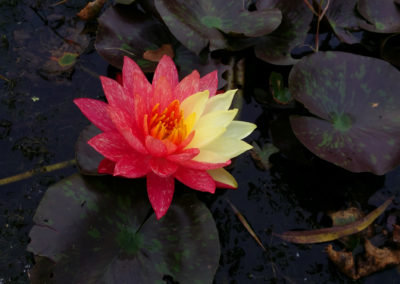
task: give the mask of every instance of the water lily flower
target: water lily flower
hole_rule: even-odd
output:
[[[237,109],[228,110],[236,91],[232,90],[216,95],[218,82],[217,71],[212,72],[201,78],[198,72],[194,71],[179,82],[177,69],[171,58],[163,55],[155,71],[151,85],[138,65],[128,57],[124,58],[121,83],[106,77],[100,77],[108,103],[88,98],[78,98],[73,101],[88,119],[103,132],[87,141],[93,148],[105,157],[98,166],[99,173],[106,173],[129,178],[146,177],[148,197],[157,217],[161,218],[167,211],[173,198],[175,178],[194,190],[214,193],[216,188],[237,188],[237,182],[223,167],[229,165],[232,158],[253,147],[241,140],[252,132],[256,126],[251,123],[233,120],[237,113]]]

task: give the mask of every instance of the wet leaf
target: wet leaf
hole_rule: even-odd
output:
[[[340,52],[320,52],[302,59],[291,71],[289,77],[289,90],[296,100],[302,103],[313,114],[318,117],[295,116],[291,117],[291,126],[296,136],[308,149],[321,158],[353,172],[363,172],[368,171],[380,175],[385,173],[397,166],[400,162],[400,151],[397,146],[400,142],[400,115],[398,111],[400,107],[400,98],[393,90],[400,90],[400,73],[387,62],[373,58]]]
[[[92,138],[101,132],[97,127],[92,124],[85,128],[80,134],[75,145],[75,157],[77,164],[79,170],[81,174],[89,175],[93,175],[97,176],[102,174],[98,174],[98,166],[101,161],[104,157],[91,147],[87,142]]]
[[[278,236],[284,240],[290,242],[302,244],[306,244],[326,242],[335,240],[339,238],[357,233],[365,230],[368,226],[372,224],[375,219],[381,215],[392,202],[393,198],[391,198],[386,201],[380,206],[376,209],[364,217],[354,222],[341,226],[336,226],[331,228],[327,228],[307,231],[292,231],[286,232]]]
[[[309,8],[304,4],[304,0],[263,0],[257,2],[257,9],[276,8],[281,10],[283,15],[282,22],[276,30],[270,34],[261,38],[259,42],[255,47],[255,53],[258,58],[270,63],[280,65],[291,65],[298,61],[291,56],[291,52],[297,45],[303,45],[312,19],[313,15]]]
[[[331,261],[340,269],[342,273],[355,280],[369,275],[375,272],[380,271],[388,267],[400,264],[400,250],[391,250],[387,248],[378,248],[372,245],[370,241],[366,240],[364,245],[365,249],[365,255],[358,257],[356,261],[352,253],[352,252],[341,251],[337,251],[333,249],[332,245],[328,245],[326,252]]]
[[[158,50],[163,44],[172,44],[172,38],[166,27],[158,20],[153,16],[143,10],[139,9],[134,5],[124,6],[126,5],[116,5],[115,7],[111,7],[106,10],[99,19],[99,26],[95,45],[98,52],[104,59],[112,65],[118,68],[122,69],[123,57],[127,56],[131,58],[146,72],[154,72],[156,63],[142,58],[145,52],[149,50]]]
[[[77,15],[81,20],[85,20],[85,21],[93,19],[98,15],[103,7],[106,0],[95,0],[93,1],[88,3]]]
[[[394,65],[400,67],[400,34],[394,34],[385,39],[383,43],[382,42],[381,53],[382,58]]]
[[[167,55],[172,58],[174,57],[174,51],[171,45],[169,44],[163,44],[159,49],[153,50],[148,50],[143,53],[143,58],[150,61],[155,62],[159,62],[163,55]]]
[[[31,242],[28,247],[29,251],[53,262],[51,270],[52,274],[51,283],[162,283],[164,275],[169,275],[181,283],[212,283],[219,259],[219,246],[218,233],[209,210],[190,193],[175,199],[168,212],[162,219],[158,220],[154,214],[147,218],[151,208],[146,195],[145,184],[140,181],[136,181],[106,177],[85,177],[75,174],[50,187],[41,201],[34,217],[35,224],[30,233]],[[33,269],[31,275],[31,283],[44,283],[36,280],[39,274],[43,280],[50,269],[42,264],[40,269]]]
[[[179,41],[190,50],[199,53],[208,45],[210,50],[223,49],[227,47],[226,40],[223,33],[230,34],[228,33],[240,34],[249,37],[256,37],[269,34],[279,26],[282,16],[281,12],[277,9],[266,9],[249,12],[246,8],[243,1],[229,0],[216,0],[212,1],[206,0],[155,0],[155,5],[163,20],[170,30]]]
[[[262,148],[260,148],[256,142],[252,143],[253,148],[250,152],[251,155],[257,166],[258,167],[262,170],[269,170],[272,166],[272,165],[269,160],[270,156],[275,153],[279,152],[279,149],[272,144],[271,143],[267,143],[262,146]]]
[[[361,15],[366,19],[366,22],[360,22],[360,27],[366,30],[379,33],[393,33],[400,32],[400,10],[393,0],[382,0],[378,1],[374,0],[358,0],[358,10]]]
[[[292,101],[292,97],[287,87],[286,88],[283,81],[283,77],[280,73],[274,72],[272,72],[269,79],[270,90],[275,101],[280,104],[284,104],[284,105],[289,103]]]
[[[356,7],[358,0],[335,0],[330,2],[329,7],[325,15],[329,23],[337,37],[343,42],[350,44],[360,43],[362,37],[353,35],[353,32],[356,32],[360,30],[359,23],[361,19],[356,12]]]
[[[64,54],[59,58],[54,58],[54,59],[61,67],[65,67],[69,66],[74,65],[79,54],[77,53],[64,52]]]

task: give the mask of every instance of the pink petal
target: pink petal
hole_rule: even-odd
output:
[[[174,96],[181,102],[187,97],[198,92],[199,90],[200,75],[197,70],[194,70],[191,74],[182,79],[175,88],[174,91]]]
[[[98,168],[98,173],[111,174],[115,173],[114,172],[115,164],[116,163],[110,160],[105,158],[99,163]]]
[[[124,89],[118,82],[106,77],[102,76],[100,76],[100,78],[104,92],[106,96],[109,103],[109,105],[117,107],[123,110],[128,113],[133,113],[134,111],[134,105],[133,96],[129,96],[125,93]]]
[[[116,129],[111,119],[108,114],[108,104],[104,103],[104,102],[92,99],[83,98],[79,98],[74,100],[74,102],[79,108],[84,115],[96,126],[101,130],[105,132],[115,131]]]
[[[184,161],[179,163],[181,166],[199,170],[208,170],[221,168],[227,166],[231,164],[231,162],[229,159],[227,162],[223,163],[211,163],[201,162],[190,160],[186,161]]]
[[[164,143],[160,140],[149,135],[145,137],[145,144],[148,151],[152,156],[159,157],[165,156],[167,153],[167,149]]]
[[[124,89],[125,88],[128,95],[133,97],[137,95],[141,96],[143,98],[150,98],[152,91],[152,86],[148,81],[145,75],[137,64],[133,60],[128,57],[124,57],[124,63],[122,72]]]
[[[149,199],[152,206],[156,214],[157,220],[164,216],[168,209],[171,203],[173,197],[174,189],[174,178],[171,176],[163,178],[155,174],[150,172],[147,176],[147,190]]]
[[[159,62],[156,68],[153,78],[153,89],[154,91],[157,87],[158,82],[161,77],[166,77],[167,81],[173,90],[178,83],[178,73],[175,65],[173,61],[169,56],[165,55],[164,55]]]
[[[156,174],[161,177],[167,177],[174,173],[175,173],[178,168],[178,165],[164,158],[159,158],[153,157],[150,161],[150,167],[152,171]]]
[[[124,156],[133,152],[132,148],[126,143],[124,138],[117,132],[104,132],[106,133],[101,133],[92,138],[87,143],[92,146],[95,150],[110,160],[116,161]]]
[[[133,128],[137,129],[138,127],[134,118],[134,117],[122,109],[118,107],[109,105],[108,110],[109,117],[110,117],[113,123],[117,129],[129,128]]]
[[[237,189],[237,188],[230,185],[226,184],[216,181],[215,180],[216,187],[219,188],[233,189]]]
[[[206,171],[190,169],[189,168],[179,167],[179,168],[174,175],[178,180],[187,186],[193,189],[206,192],[214,193],[216,187],[215,182],[212,178]]]
[[[218,88],[218,74],[216,69],[215,71],[211,72],[204,76],[205,77],[200,78],[200,82],[199,91],[203,91],[208,89],[210,94],[210,97],[215,96],[216,92]]]
[[[182,141],[180,145],[179,143],[178,150],[180,149],[183,149],[191,142],[194,137],[195,133],[195,131],[193,131],[185,138],[186,139]]]
[[[172,89],[170,83],[168,82],[166,77],[163,77],[159,78],[156,85],[155,84],[151,105],[154,106],[158,103],[160,104],[159,109],[159,110],[163,111],[169,104],[174,98],[172,95]]]
[[[181,152],[178,154],[169,155],[167,158],[169,160],[175,162],[182,162],[193,159],[193,158],[199,154],[200,150],[196,148],[189,148],[191,149],[186,149]]]
[[[167,151],[167,155],[169,155],[175,152],[176,152],[177,148],[178,148],[177,145],[176,145],[170,141],[166,139],[162,140],[162,141],[166,147]]]
[[[121,176],[129,178],[137,178],[145,176],[146,174],[150,172],[149,161],[149,157],[143,156],[145,155],[136,154],[134,155],[124,156],[124,157],[117,161],[114,171],[114,175],[117,176]]]

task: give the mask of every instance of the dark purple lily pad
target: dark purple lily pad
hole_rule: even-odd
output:
[[[335,0],[330,2],[329,7],[325,15],[329,23],[337,37],[343,42],[350,44],[360,43],[361,37],[354,36],[352,32],[356,32],[360,30],[359,23],[361,19],[356,12],[356,7],[358,0]]]
[[[38,266],[31,271],[31,283],[162,283],[164,275],[170,275],[176,281],[183,283],[212,283],[218,263],[220,253],[218,235],[214,221],[208,209],[190,193],[175,199],[166,215],[158,221],[154,213],[147,218],[150,208],[144,184],[140,181],[102,177],[86,177],[75,174],[50,187],[43,198],[34,217],[35,224],[30,233],[31,242],[27,249],[40,257]]]
[[[257,9],[264,9],[273,7],[281,10],[283,15],[282,22],[276,30],[270,34],[261,38],[260,42],[255,47],[255,53],[258,58],[270,63],[280,65],[291,65],[298,61],[291,56],[291,50],[304,43],[313,15],[309,8],[305,4],[303,0],[265,0],[257,2]]]
[[[400,67],[400,34],[394,34],[385,39],[383,43],[382,42],[381,53],[382,58],[396,66]]]
[[[379,33],[393,33],[400,32],[400,9],[393,0],[358,0],[358,10],[361,15],[365,18],[367,22],[360,22],[360,27],[366,30]]]
[[[308,149],[321,158],[354,172],[371,172],[382,175],[400,164],[400,150],[398,146],[400,142],[400,97],[398,93],[400,86],[400,72],[387,62],[373,58],[340,52],[320,52],[304,58],[293,67],[289,76],[289,88],[294,98],[303,104],[315,117],[295,116],[291,117],[291,126],[296,136]]]
[[[220,31],[227,33],[242,34],[248,37],[256,37],[269,34],[279,26],[282,16],[281,12],[277,9],[269,9],[253,11],[251,12],[247,10],[243,1],[229,0],[216,0],[212,1],[206,0],[155,0],[155,5],[164,22],[177,39],[190,50],[199,53],[209,44],[210,50],[223,49],[227,47],[227,43],[225,37]]]
[[[98,52],[104,59],[112,65],[121,69],[123,62],[123,57],[127,56],[131,58],[146,72],[154,72],[157,63],[143,59],[143,53],[148,50],[158,49],[164,44],[171,44],[173,40],[171,35],[166,27],[152,15],[142,10],[139,10],[136,5],[117,5],[107,9],[99,19],[99,26],[95,45]]]
[[[96,175],[94,176],[103,175],[98,173],[98,166],[101,161],[105,158],[91,147],[87,142],[92,138],[101,132],[97,127],[92,124],[84,129],[80,134],[76,142],[75,147],[75,156],[77,165],[79,170],[81,174],[90,175]]]

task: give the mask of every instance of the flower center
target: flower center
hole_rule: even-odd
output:
[[[180,108],[180,104],[178,100],[174,100],[161,112],[159,108],[159,104],[155,105],[147,119],[148,130],[150,135],[161,140],[167,139],[177,145],[181,143],[185,139],[187,135],[187,129],[185,121],[184,122],[183,112]]]

